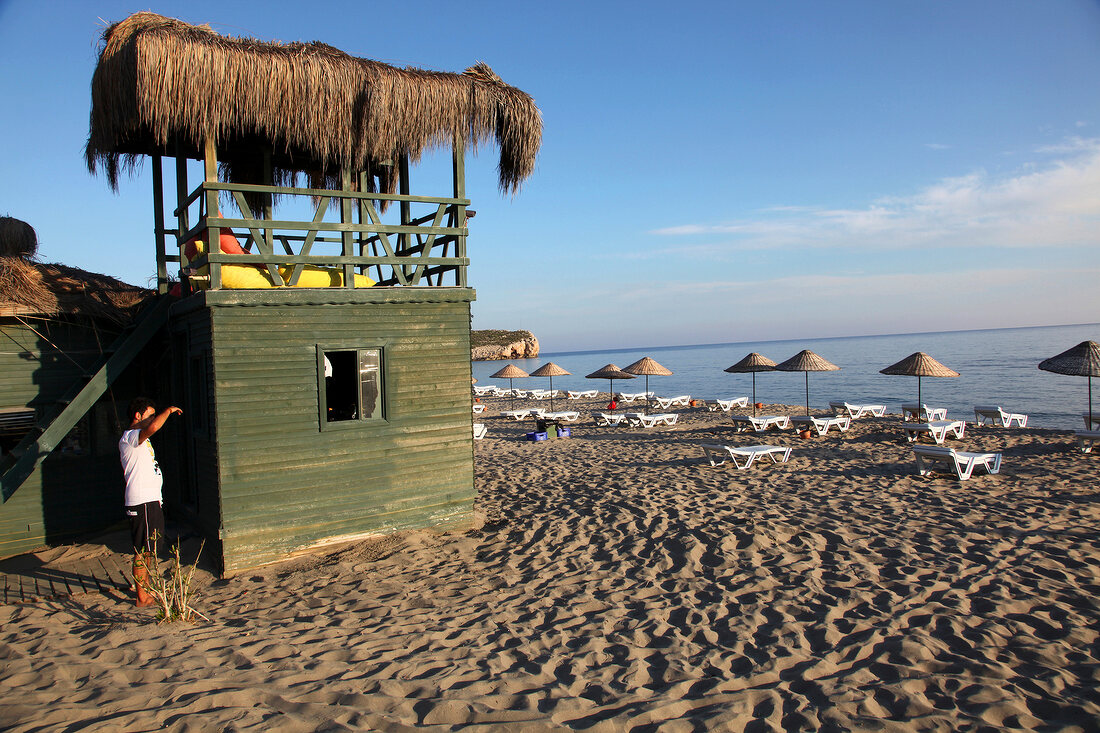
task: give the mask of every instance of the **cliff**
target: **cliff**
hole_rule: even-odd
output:
[[[529,331],[480,330],[471,332],[471,357],[472,361],[517,359],[538,357],[539,352],[539,344],[537,338]]]

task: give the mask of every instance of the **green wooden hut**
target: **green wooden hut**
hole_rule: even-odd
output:
[[[512,192],[532,173],[541,137],[541,117],[530,96],[504,83],[483,63],[457,75],[391,66],[350,56],[322,43],[282,44],[224,37],[209,29],[148,13],[138,13],[106,29],[92,87],[91,127],[86,152],[89,167],[117,187],[121,170],[147,156],[151,159],[158,291],[170,293],[170,272],[180,271],[180,298],[171,302],[165,327],[171,347],[171,399],[185,410],[179,433],[179,500],[167,508],[186,518],[214,542],[226,575],[322,545],[402,528],[463,526],[475,521],[469,335],[473,290],[467,285],[467,200],[464,181],[464,150],[494,140],[500,149],[499,186]],[[409,174],[424,150],[445,145],[453,150],[450,191],[412,194]],[[174,159],[174,175],[167,179],[163,159]]]
[[[58,264],[44,264],[33,260],[36,243],[31,226],[8,217],[0,217],[0,471],[5,477],[4,505],[0,508],[0,557],[21,553],[46,544],[57,543],[122,521],[122,482],[116,447],[126,404],[115,399],[119,392],[155,391],[156,369],[141,361],[117,372],[114,389],[101,391],[64,430],[57,431],[49,454],[33,464],[21,479],[19,493],[9,494],[9,471],[27,451],[23,440],[57,417],[106,358],[113,345],[130,332],[128,325],[151,293],[109,277]]]

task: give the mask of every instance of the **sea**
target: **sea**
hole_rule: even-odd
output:
[[[830,400],[886,405],[888,413],[901,413],[901,404],[917,402],[918,382],[917,377],[883,375],[879,371],[920,350],[961,374],[956,378],[922,378],[920,386],[922,401],[929,406],[947,408],[949,418],[972,420],[974,405],[1000,405],[1004,411],[1029,414],[1029,427],[1060,429],[1084,429],[1083,413],[1088,411],[1088,379],[1038,370],[1039,362],[1087,340],[1100,341],[1100,324],[1090,324],[810,339],[762,341],[544,353],[537,358],[510,361],[528,373],[551,361],[572,374],[553,378],[554,390],[608,389],[608,381],[584,378],[610,362],[622,368],[647,355],[674,373],[670,376],[649,376],[649,389],[659,396],[689,395],[706,399],[752,396],[752,374],[730,374],[723,370],[755,351],[779,363],[807,348],[841,368],[837,371],[808,373],[809,409],[826,411]],[[773,371],[755,374],[756,402],[794,405],[806,404],[806,374]],[[481,385],[509,386],[508,380],[490,378],[509,361],[473,362],[473,375]],[[647,377],[641,376],[633,380],[614,382],[615,391],[644,392]],[[550,378],[533,377],[513,380],[516,388],[549,388]],[[1100,414],[1100,378],[1093,399],[1093,411]]]

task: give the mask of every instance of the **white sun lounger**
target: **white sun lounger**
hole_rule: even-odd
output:
[[[1026,427],[1028,415],[1015,413],[1008,413],[1004,411],[998,406],[974,406],[975,420],[975,426],[981,426],[987,423],[1004,427],[1010,427],[1013,421],[1017,422],[1019,427]]]
[[[751,467],[756,458],[762,456],[769,456],[773,463],[786,462],[791,454],[792,448],[766,445],[735,446],[708,444],[702,444],[702,448],[711,466],[718,466],[724,464],[727,459],[732,460],[736,468],[744,470]],[[745,459],[743,464],[738,462],[738,457]]]
[[[931,408],[924,404],[908,403],[902,405],[902,411],[903,421],[908,421],[912,420],[921,421],[926,421],[945,420],[947,411],[946,408]]]
[[[1089,431],[1075,431],[1075,437],[1078,448],[1082,453],[1090,453],[1094,445],[1100,441],[1100,431],[1094,430]]]
[[[576,411],[560,411],[556,412],[547,412],[540,416],[544,419],[553,420],[561,420],[567,422],[574,422],[578,420],[580,416],[580,413]]]
[[[542,400],[557,396],[558,396],[558,390],[535,389],[529,391],[529,398],[537,400]]]
[[[1100,427],[1100,410],[1091,414],[1091,420],[1090,417],[1090,413],[1086,412],[1081,414],[1085,424],[1086,431],[1091,431]]]
[[[849,429],[852,418],[846,415],[841,416],[824,417],[810,416],[794,416],[790,418],[791,423],[797,427],[802,426],[809,427],[819,435],[823,435],[828,432],[830,427],[836,427],[839,432],[844,432]]]
[[[660,424],[670,426],[675,425],[678,419],[678,413],[663,413],[647,415],[642,413],[630,412],[624,414],[624,419],[629,425],[650,428]]]
[[[705,400],[706,409],[712,412],[722,411],[727,412],[731,410],[734,406],[743,407],[748,407],[748,397],[739,397],[727,400],[720,399],[710,400]]]
[[[576,400],[584,398],[596,398],[598,395],[598,390],[594,389],[589,390],[577,391],[567,391],[567,398],[571,400]]]
[[[947,465],[960,481],[970,478],[974,470],[978,467],[983,467],[988,474],[998,474],[1002,457],[1000,453],[981,453],[957,451],[952,448],[944,446],[914,446],[913,450],[916,458],[919,475],[927,475],[933,471],[930,464],[937,463]]]
[[[629,393],[615,393],[614,398],[620,402],[631,402],[643,400],[653,396],[654,392],[650,391],[649,392]]]
[[[654,397],[653,399],[656,404],[662,409],[666,410],[673,406],[688,406],[691,399],[690,395],[683,395],[669,398]]]
[[[903,424],[902,428],[908,442],[917,442],[921,433],[927,433],[931,435],[936,444],[942,444],[946,438],[948,432],[952,432],[956,439],[962,439],[965,431],[966,422],[962,420],[939,420],[923,423],[915,423]]]
[[[473,439],[478,440],[484,438],[487,433],[487,426],[482,423],[473,423]]]
[[[484,412],[487,406],[483,404],[472,404],[472,413],[477,414]]]
[[[790,420],[788,416],[759,416],[733,415],[731,419],[737,432],[741,432],[747,430],[752,430],[755,432],[762,432],[773,426],[779,429],[784,429],[788,427]]]
[[[601,412],[592,414],[597,425],[602,426],[616,426],[621,424],[625,420],[624,413],[610,413]]]
[[[486,396],[488,395],[495,396],[499,394],[501,390],[495,385],[487,385],[481,386],[473,385],[473,393],[477,396]]]
[[[529,417],[542,417],[545,412],[542,408],[527,408],[525,409],[513,410],[500,412],[502,417],[512,417],[515,421],[520,421]]]
[[[851,419],[857,419],[866,415],[870,415],[876,417],[882,417],[885,413],[886,405],[862,404],[852,404],[845,401],[831,401],[829,404],[835,415],[847,414]]]

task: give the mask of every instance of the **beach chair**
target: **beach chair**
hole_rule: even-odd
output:
[[[903,424],[903,429],[907,442],[917,442],[921,434],[927,433],[932,437],[936,444],[942,444],[946,438],[948,432],[953,433],[956,439],[962,439],[965,431],[966,422],[961,420],[939,420],[925,423],[917,423]]]
[[[846,414],[853,419],[857,419],[866,415],[870,415],[874,417],[883,417],[886,409],[886,405],[862,404],[852,404],[845,401],[830,401],[829,405],[835,415],[841,415]]]
[[[751,430],[755,432],[762,432],[773,426],[780,430],[789,427],[790,420],[788,416],[759,416],[733,415],[731,419],[737,432],[741,432],[747,430]]]
[[[584,398],[596,398],[598,395],[598,390],[594,389],[589,390],[577,391],[567,391],[566,395],[569,400],[578,400]]]
[[[529,391],[529,398],[541,401],[557,395],[557,390],[552,391],[544,389],[534,389]]]
[[[1100,431],[1096,430],[1090,430],[1086,431],[1075,431],[1075,438],[1078,448],[1083,453],[1090,453],[1094,445],[1100,441]]]
[[[482,404],[472,404],[472,412],[475,414],[480,414],[486,410],[486,405]]]
[[[944,446],[912,446],[916,458],[919,475],[927,475],[933,472],[932,464],[947,465],[960,481],[970,478],[976,467],[983,467],[988,474],[998,474],[1002,457],[1000,453],[982,453],[957,451],[952,448]]]
[[[483,439],[487,433],[487,426],[482,423],[473,423],[473,439],[478,440]]]
[[[773,463],[786,462],[791,454],[792,448],[766,445],[736,446],[709,444],[702,444],[704,453],[711,466],[718,466],[724,464],[727,459],[732,460],[736,468],[743,470],[750,468],[758,456],[769,456]],[[738,458],[744,459],[743,463],[738,463]]]
[[[628,403],[643,400],[653,396],[654,392],[650,391],[649,392],[627,393],[615,393],[614,398],[619,402],[624,402]]]
[[[734,406],[743,407],[748,407],[748,397],[739,397],[727,400],[720,399],[710,400],[705,400],[704,404],[707,410],[713,412],[721,411],[726,412],[730,411]]]
[[[624,418],[628,425],[650,428],[660,424],[670,426],[675,425],[678,419],[678,413],[663,413],[647,415],[643,413],[630,412],[624,414]]]
[[[690,395],[683,395],[669,398],[654,397],[653,400],[661,409],[667,410],[672,406],[688,406],[691,399]]]
[[[902,411],[903,421],[911,421],[909,420],[923,421],[946,420],[946,408],[930,408],[925,404],[907,403],[902,405]]]
[[[1013,421],[1017,422],[1019,427],[1026,427],[1028,415],[1015,413],[1008,413],[1002,410],[1000,406],[974,406],[975,420],[975,426],[982,426],[988,422],[991,425],[998,425],[1002,427],[1010,427]]]
[[[525,409],[502,411],[501,414],[502,417],[510,417],[517,421],[521,421],[529,417],[541,418],[546,411],[541,408],[525,408]]]
[[[482,385],[484,386],[473,385],[473,393],[477,396],[497,396],[501,389],[495,385]]]
[[[844,432],[849,429],[852,417],[846,415],[841,416],[824,417],[810,416],[794,416],[790,418],[790,422],[796,427],[808,427],[819,435],[825,435],[830,427],[836,427],[839,432]]]
[[[559,420],[567,422],[574,422],[578,420],[580,416],[580,413],[576,411],[559,411],[557,412],[546,412],[541,417],[547,420]]]
[[[598,426],[617,426],[621,424],[625,418],[623,413],[610,413],[601,412],[593,414],[594,420]]]

